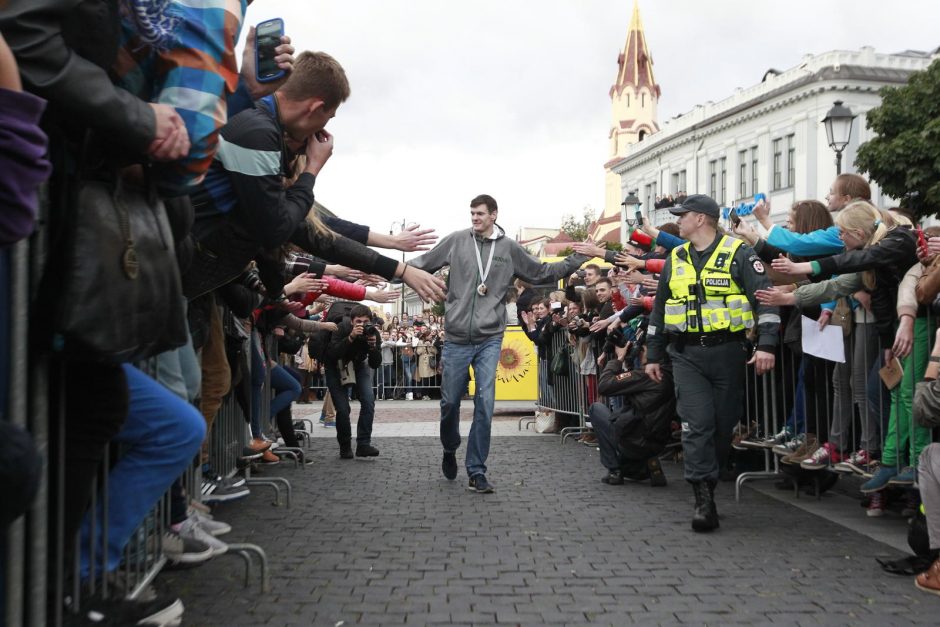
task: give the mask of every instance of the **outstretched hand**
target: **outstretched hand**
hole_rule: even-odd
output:
[[[572,245],[573,252],[589,257],[604,257],[606,250],[592,239],[590,238],[582,242],[577,242]]]
[[[796,304],[796,299],[795,294],[782,290],[777,287],[773,287],[765,290],[755,290],[755,296],[760,304],[772,306],[791,306]]]
[[[366,300],[371,300],[380,303],[387,303],[396,301],[401,295],[401,290],[385,290],[370,288],[366,289]]]
[[[423,270],[408,265],[402,277],[403,282],[414,290],[424,302],[438,302],[444,300],[446,289],[446,285],[443,280]]]
[[[792,276],[795,275],[808,275],[812,273],[812,265],[808,262],[796,263],[782,254],[778,258],[773,260],[771,264],[772,269],[778,273]]]
[[[434,229],[421,229],[419,224],[412,224],[407,226],[400,232],[392,237],[394,244],[394,248],[404,252],[427,251],[435,244],[438,238]]]
[[[625,253],[617,253],[615,260],[616,264],[630,269],[631,270],[640,270],[645,268],[645,261],[637,258]]]

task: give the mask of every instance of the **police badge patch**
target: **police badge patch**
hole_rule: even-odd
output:
[[[765,274],[765,269],[762,263],[759,259],[755,259],[752,263],[753,268],[756,273],[761,275]]]

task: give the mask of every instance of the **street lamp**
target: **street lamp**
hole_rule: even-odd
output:
[[[640,210],[641,202],[636,195],[636,190],[630,190],[622,202],[621,238],[621,244],[624,245],[628,242],[627,226],[631,228],[637,225],[638,221],[637,215]],[[627,210],[632,210],[634,217],[631,219]]]
[[[396,227],[398,227],[399,231],[403,231],[407,226],[407,219],[401,219],[403,220],[391,223],[389,231],[389,236],[393,235]],[[402,281],[401,292],[401,299],[399,317],[400,318],[404,315],[405,305],[405,285]],[[402,251],[402,263],[405,264],[405,251]]]
[[[855,117],[849,108],[843,105],[843,101],[838,100],[833,102],[833,106],[828,112],[822,122],[825,126],[828,144],[836,153],[836,161],[837,175],[841,174],[841,167],[842,153],[849,142]]]

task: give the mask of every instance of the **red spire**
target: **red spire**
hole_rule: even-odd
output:
[[[658,97],[660,96],[660,88],[655,80],[653,70],[653,61],[648,49],[637,2],[634,0],[633,11],[624,49],[618,56],[618,72],[616,81],[611,90],[611,95],[620,94],[628,85],[634,89],[645,87]]]

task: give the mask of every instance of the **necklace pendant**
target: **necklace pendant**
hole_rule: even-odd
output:
[[[481,296],[485,296],[487,292],[487,288],[485,284],[481,283],[477,288],[477,293]]]

